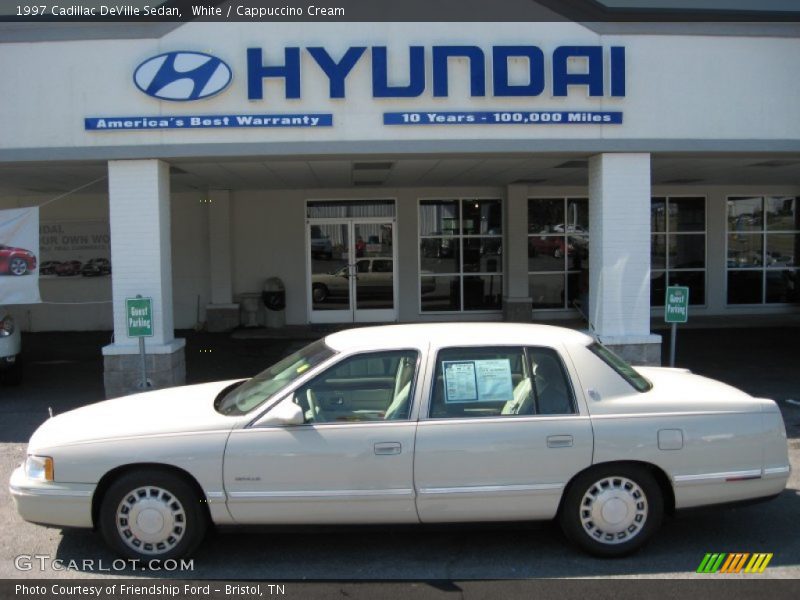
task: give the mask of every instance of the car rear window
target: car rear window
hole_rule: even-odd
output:
[[[599,343],[593,343],[588,348],[623,378],[629,384],[635,389],[640,392],[645,392],[652,389],[652,383],[641,375],[628,363],[606,347]]]

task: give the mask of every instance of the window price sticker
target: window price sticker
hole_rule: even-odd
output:
[[[493,402],[508,401],[513,398],[513,385],[509,359],[488,359],[471,361],[443,361],[446,403]]]

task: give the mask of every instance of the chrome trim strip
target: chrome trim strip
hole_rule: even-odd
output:
[[[564,488],[564,483],[550,483],[546,484],[499,485],[479,486],[468,486],[437,488],[423,488],[419,489],[419,495],[426,495],[463,494],[469,493],[472,494],[487,494],[508,493],[533,492],[548,492],[554,490],[560,490]]]
[[[785,466],[765,468],[763,474],[763,478],[775,478],[783,476],[788,476],[791,471],[790,465],[785,465]]]
[[[93,494],[94,490],[72,490],[60,488],[52,489],[48,489],[41,487],[22,487],[9,485],[9,490],[12,495],[45,496],[85,498],[90,498]]]
[[[258,426],[249,424],[246,428],[233,430],[232,433],[255,432],[261,433],[268,432],[285,432],[308,431],[322,429],[362,428],[369,427],[390,428],[416,426],[416,421],[404,420],[381,421],[383,420],[369,421],[365,421],[309,423],[298,425],[286,426],[278,425]]]
[[[718,411],[688,411],[670,412],[648,413],[626,413],[604,414],[593,414],[591,418],[594,420],[644,418],[665,417],[707,416],[726,415],[748,415],[752,416],[762,414],[754,411],[727,411],[722,410]]]
[[[306,499],[349,498],[368,497],[372,498],[381,496],[414,498],[414,491],[410,489],[383,489],[379,490],[320,490],[298,491],[251,491],[231,492],[227,493],[230,499],[242,499],[246,498],[259,499]]]
[[[209,502],[214,501],[218,502],[220,501],[224,502],[226,500],[226,496],[225,492],[221,491],[212,491],[204,490],[206,498]]]
[[[762,473],[761,469],[713,473],[709,473],[686,475],[677,475],[673,476],[673,482],[677,485],[687,485],[724,482],[729,479],[738,480],[754,479],[761,478]]]
[[[554,415],[528,415],[524,416],[514,415],[500,415],[489,417],[483,416],[452,418],[443,417],[427,418],[419,421],[419,426],[430,426],[457,423],[472,423],[497,422],[502,423],[535,422],[552,421],[556,420],[573,422],[584,421],[590,421],[592,417],[575,413],[574,414]]]

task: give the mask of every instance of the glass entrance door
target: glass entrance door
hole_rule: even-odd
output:
[[[394,239],[394,220],[375,218],[354,219],[310,219],[307,224],[310,322],[318,323],[396,321],[396,292]]]

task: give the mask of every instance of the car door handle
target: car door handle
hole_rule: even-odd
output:
[[[386,442],[382,443],[374,443],[374,453],[377,455],[396,455],[400,454],[402,448],[401,443],[397,442]]]
[[[552,448],[570,447],[573,446],[573,435],[553,435],[547,437],[547,447]]]

